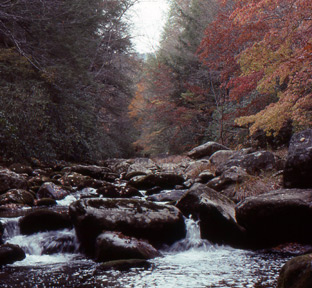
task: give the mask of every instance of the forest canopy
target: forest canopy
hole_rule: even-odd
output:
[[[312,1],[294,0],[221,0],[173,0],[159,51],[148,59],[137,89],[136,95],[129,106],[130,114],[142,131],[141,136],[136,143],[144,151],[151,153],[165,152],[178,153],[208,140],[215,140],[231,146],[245,144],[247,138],[260,134],[271,139],[271,143],[279,143],[283,131],[287,130],[285,142],[293,132],[312,126],[312,16]]]
[[[68,1],[58,0],[21,0],[17,1],[2,1],[0,5],[0,117],[0,140],[2,157],[17,159],[27,159],[34,157],[41,159],[61,159],[79,161],[86,161],[115,156],[127,156],[131,151],[131,128],[130,121],[127,117],[127,108],[132,91],[131,75],[132,71],[131,44],[128,28],[129,24],[124,21],[123,16],[132,4],[131,0],[110,1],[94,0],[89,1],[75,0]],[[125,137],[120,137],[121,132]]]

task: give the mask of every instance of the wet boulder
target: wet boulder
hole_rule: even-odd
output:
[[[51,182],[47,182],[43,184],[42,184],[38,192],[37,193],[37,198],[40,199],[45,198],[49,198],[53,199],[58,200],[64,199],[70,193],[69,191],[62,188],[62,187],[55,184]]]
[[[78,239],[86,253],[90,255],[94,255],[94,247],[97,236],[104,231],[117,231],[121,232],[125,235],[147,240],[153,245],[158,247],[164,244],[171,244],[185,236],[185,227],[182,213],[176,207],[168,205],[163,205],[139,199],[130,199],[92,198],[90,199],[82,199],[71,204],[69,208],[70,215],[75,227]]]
[[[95,259],[98,262],[103,262],[116,260],[127,259],[151,259],[162,255],[151,245],[146,241],[137,239],[133,237],[126,236],[119,232],[106,231],[101,234],[96,238]]]
[[[312,188],[312,129],[309,129],[296,134],[291,138],[289,147],[288,154],[284,171],[284,187],[289,188]]]
[[[215,142],[208,142],[206,143],[201,145],[197,147],[196,147],[187,153],[187,157],[188,156],[193,159],[199,159],[205,157],[209,157],[214,153],[220,150],[229,150],[229,148],[225,146]]]
[[[8,191],[4,194],[0,195],[0,205],[15,204],[25,205],[29,206],[33,206],[34,204],[34,196],[31,192],[21,189],[13,189]]]
[[[21,261],[26,258],[25,252],[18,246],[17,245],[7,244],[2,244],[4,245],[0,245],[0,266],[8,264],[11,264],[17,261]]]
[[[129,182],[129,186],[135,187],[136,188],[140,190],[145,190],[150,189],[157,186],[162,188],[163,189],[172,189],[176,186],[179,185],[183,185],[183,184],[185,180],[183,176],[175,174],[165,173],[161,173],[157,174],[151,174],[144,176],[139,176],[132,178]]]
[[[20,219],[19,226],[20,224],[20,230],[22,234],[26,235],[30,235],[39,232],[52,231],[56,230],[60,230],[68,228],[72,228],[72,224],[70,221],[68,216],[63,214],[52,211],[45,209],[32,212]]]
[[[24,176],[11,171],[5,168],[0,168],[0,194],[1,194],[9,190],[10,189],[22,189],[26,190],[27,188],[27,181],[25,177]]]
[[[272,247],[282,243],[292,242],[305,243],[311,243],[312,239],[312,234],[306,232],[312,230],[312,189],[307,190],[301,189],[281,189],[257,196],[248,197],[236,207],[236,216],[238,223],[246,229],[248,236],[251,245],[257,248],[268,247]]]
[[[292,259],[287,262],[282,268],[279,275],[278,280],[277,288],[312,288],[312,254],[307,255],[299,256]]]
[[[202,184],[195,184],[177,203],[176,205],[186,217],[192,216],[193,219],[200,220],[200,225],[201,237],[214,243],[227,244],[235,246],[239,245],[241,243],[243,235],[243,229],[237,224],[235,216],[235,204],[229,198]]]
[[[107,198],[125,198],[138,197],[142,197],[142,194],[136,189],[132,187],[125,186],[121,187],[110,183],[105,183],[103,186],[98,189],[97,188],[97,193]]]
[[[276,167],[276,163],[274,154],[268,151],[259,151],[251,153],[244,151],[239,151],[234,154],[224,163],[218,166],[216,171],[216,175],[221,175],[225,171],[229,169],[234,166],[239,167],[246,169],[247,173],[252,175],[257,174],[262,171],[272,170]]]

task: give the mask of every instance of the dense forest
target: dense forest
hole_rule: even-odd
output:
[[[136,122],[141,131],[141,136],[136,143],[146,153],[180,153],[202,142],[213,140],[230,146],[249,145],[254,141],[257,145],[277,147],[288,142],[292,133],[311,126],[312,122],[312,37],[312,1],[290,0],[245,0],[227,1],[209,0],[205,1],[195,0],[173,0],[159,50],[155,55],[151,55],[145,65],[138,84],[136,94],[130,105],[130,115]]]
[[[276,146],[286,143],[293,132],[312,126],[312,4],[310,0],[170,0],[171,5],[159,49],[144,60],[132,50],[129,20],[123,17],[136,0],[47,1],[37,0],[8,1],[0,2],[0,142],[1,148],[0,155],[3,159],[28,160],[35,158],[43,160],[59,159],[90,162],[111,157],[128,157],[134,153],[151,154],[169,153],[178,154],[206,141],[213,140],[230,146],[245,145],[257,140],[262,145]]]

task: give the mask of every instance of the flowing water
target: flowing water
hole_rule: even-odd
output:
[[[163,256],[149,261],[145,266],[125,270],[103,269],[101,265],[85,258],[78,250],[78,245],[74,230],[68,230],[39,233],[29,236],[20,235],[18,225],[19,217],[15,218],[0,218],[5,227],[4,240],[9,243],[20,245],[27,254],[26,258],[13,264],[2,267],[0,271],[0,287],[8,288],[15,287],[21,288],[68,287],[100,287],[141,288],[145,287],[188,288],[239,288],[243,287],[268,288],[274,288],[279,270],[288,259],[285,255],[255,252],[235,249],[229,247],[213,245],[207,241],[201,239],[198,223],[190,219],[186,219],[187,234],[185,239],[162,251]]]

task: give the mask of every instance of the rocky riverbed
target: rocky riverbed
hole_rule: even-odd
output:
[[[120,261],[130,266],[129,261],[140,259],[139,263],[166,258],[166,248],[185,238],[187,234],[187,228],[184,219],[191,216],[193,220],[197,221],[201,237],[212,245],[255,251],[266,251],[291,254],[306,254],[311,251],[312,239],[311,229],[312,225],[312,129],[293,135],[289,148],[288,155],[285,159],[270,151],[257,151],[250,148],[237,151],[233,151],[217,143],[209,142],[194,149],[184,156],[153,159],[144,158],[124,159],[111,159],[95,165],[77,164],[58,162],[48,165],[37,162],[30,165],[14,164],[0,168],[0,215],[2,219],[0,255],[1,265],[11,264],[29,257],[25,248],[11,241],[5,234],[8,227],[6,219],[19,217],[17,223],[20,234],[28,237],[40,233],[50,233],[66,229],[73,232],[77,241],[72,251],[90,259],[91,263],[110,263],[105,266],[114,265],[109,261]],[[288,283],[287,273],[292,273],[289,267],[284,269],[278,285],[282,288],[295,287]],[[48,254],[60,253],[61,244],[54,251],[50,246]],[[56,236],[58,243],[66,242],[67,238]],[[309,277],[304,284],[298,287],[310,287]],[[306,263],[306,258],[299,258],[300,263]],[[49,248],[49,236],[44,246]],[[227,287],[254,287],[252,286],[223,286]]]

